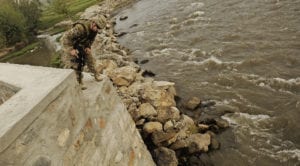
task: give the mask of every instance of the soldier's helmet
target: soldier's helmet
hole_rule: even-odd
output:
[[[97,27],[100,29],[106,28],[105,27],[107,22],[106,17],[102,15],[97,15],[99,16],[96,16],[92,18],[91,17],[91,22],[92,20],[95,24],[96,22]]]

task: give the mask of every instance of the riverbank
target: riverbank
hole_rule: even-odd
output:
[[[116,17],[124,15],[129,17],[124,21],[118,21],[116,25],[116,31],[124,35],[117,40],[124,46],[131,49],[134,56],[145,70],[151,71],[155,75],[155,79],[176,82],[175,86],[182,101],[187,99],[191,96],[196,96],[203,100],[212,100],[219,104],[227,105],[235,109],[235,113],[228,113],[224,116],[230,123],[230,129],[220,133],[218,137],[221,142],[221,149],[202,156],[213,165],[281,165],[297,164],[300,160],[299,143],[299,136],[297,121],[300,117],[299,110],[300,99],[299,94],[300,85],[299,72],[299,51],[298,42],[299,34],[297,30],[300,24],[296,21],[300,14],[296,7],[300,3],[291,0],[283,1],[253,1],[231,0],[226,1],[208,0],[195,1],[191,0],[182,1],[176,0],[170,2],[155,0],[151,1],[141,0],[131,7],[120,12]],[[212,109],[202,110],[198,109],[194,111],[183,111],[188,115],[202,120],[204,114],[216,114]]]
[[[97,59],[97,70],[111,79],[119,95],[125,104],[128,111],[131,115],[144,141],[151,153],[157,165],[185,165],[194,163],[203,164],[207,164],[201,158],[205,153],[216,150],[220,148],[220,144],[216,136],[230,126],[228,122],[219,117],[225,113],[234,111],[228,107],[224,107],[217,105],[217,115],[213,117],[205,118],[201,121],[193,119],[179,108],[175,99],[178,97],[175,87],[175,83],[167,81],[159,81],[149,76],[146,71],[141,68],[138,63],[133,61],[131,51],[121,45],[116,41],[119,34],[114,31],[114,25],[120,21],[126,21],[126,16],[121,17],[117,17],[106,20],[106,27],[100,31],[92,48],[94,55]],[[194,96],[184,104],[184,107],[192,112],[196,113],[198,109],[209,109],[217,104],[214,101],[202,100]],[[103,14],[106,8],[102,6],[94,6],[86,10],[87,12],[80,17],[88,18],[98,14]]]

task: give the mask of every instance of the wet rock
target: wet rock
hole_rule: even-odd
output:
[[[221,113],[221,115],[223,115],[227,113],[231,113],[238,112],[238,108],[236,107],[224,104],[217,104],[216,103],[215,108],[216,111]]]
[[[220,127],[221,128],[228,128],[229,126],[229,125],[228,121],[225,120],[220,118],[216,118],[215,121],[216,121],[216,125]]]
[[[151,71],[147,70],[145,70],[142,74],[143,77],[154,77],[156,74]]]
[[[121,37],[127,34],[127,32],[118,32],[120,33],[116,33],[115,36],[117,37]]]
[[[215,101],[209,100],[207,101],[202,101],[200,106],[203,107],[208,107],[213,106],[217,103]]]
[[[144,125],[143,129],[145,132],[149,134],[155,132],[161,132],[163,130],[162,125],[161,123],[157,122],[148,122]]]
[[[211,131],[208,131],[205,133],[210,135],[210,136],[215,138],[216,136],[216,134],[215,133]]]
[[[216,138],[212,137],[211,140],[210,148],[214,150],[216,150],[220,148],[220,143],[219,142]]]
[[[160,147],[154,150],[154,159],[157,165],[160,166],[177,166],[178,164],[178,160],[177,160],[175,151],[172,150],[164,147]]]
[[[122,16],[118,19],[121,21],[125,20],[129,17],[127,16]]]
[[[213,162],[211,161],[211,157],[208,155],[204,153],[203,152],[200,156],[196,156],[194,155],[188,158],[188,161],[185,163],[188,163],[189,166],[214,166]]]
[[[200,123],[208,125],[214,125],[216,123],[215,120],[216,117],[214,116],[212,116],[204,114],[205,115],[202,115],[199,119],[199,123]]]
[[[134,24],[129,27],[130,28],[137,27],[139,24]]]
[[[199,131],[203,133],[204,132],[208,130],[209,128],[209,126],[204,124],[198,124]]]
[[[185,105],[186,108],[190,110],[195,110],[200,104],[201,100],[197,97],[191,97],[193,98],[189,99]]]
[[[210,125],[210,128],[209,129],[215,133],[220,133],[220,127],[217,125]]]
[[[141,64],[145,64],[149,62],[149,60],[147,59],[143,60],[139,63]]]
[[[197,133],[192,135],[187,139],[188,143],[188,147],[189,153],[190,153],[207,152],[208,150],[208,146],[210,145],[211,141],[211,136],[208,134],[203,134]]]

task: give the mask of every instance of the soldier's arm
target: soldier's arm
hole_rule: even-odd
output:
[[[83,25],[77,24],[68,31],[67,31],[65,35],[64,34],[63,43],[62,42],[64,49],[70,52],[72,49],[73,51],[73,46],[75,43],[79,38],[79,37],[83,35],[84,31],[84,27],[81,26]]]

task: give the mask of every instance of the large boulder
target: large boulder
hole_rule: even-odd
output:
[[[229,122],[226,120],[220,118],[216,118],[215,121],[216,121],[216,125],[221,128],[228,128],[229,126]]]
[[[148,86],[143,89],[142,96],[143,99],[150,103],[157,108],[160,107],[169,107],[176,106],[176,103],[174,99],[174,94],[170,93],[167,89],[160,88],[153,86]]]
[[[156,118],[155,116],[155,120],[156,120],[163,123],[167,122],[169,120],[179,120],[180,118],[180,111],[175,107],[167,107],[165,108],[158,108],[157,111],[158,113]]]
[[[138,73],[136,77],[136,81],[131,84],[128,88],[128,93],[133,96],[140,96],[146,87],[151,87],[153,82],[153,79],[151,78],[149,78],[137,81],[138,77],[139,79],[140,74]]]
[[[140,118],[146,118],[150,117],[157,116],[157,112],[154,108],[150,103],[143,103],[143,105],[142,103],[137,111],[137,117]]]
[[[112,80],[115,85],[120,86],[128,86],[135,80],[137,73],[137,69],[133,67],[129,66],[125,66],[125,67],[118,68],[108,73],[108,75]]]
[[[201,101],[198,97],[191,97],[193,98],[189,99],[185,105],[186,108],[190,110],[194,110],[196,108],[200,105]]]
[[[203,134],[197,133],[192,135],[188,138],[187,138],[189,154],[190,153],[206,152],[208,151],[208,147],[211,143],[211,137],[210,135],[206,133],[207,134]]]
[[[166,81],[155,81],[154,80],[153,85],[159,89],[167,90],[170,94],[174,96],[176,95],[176,91],[175,86],[174,88],[175,83]]]

